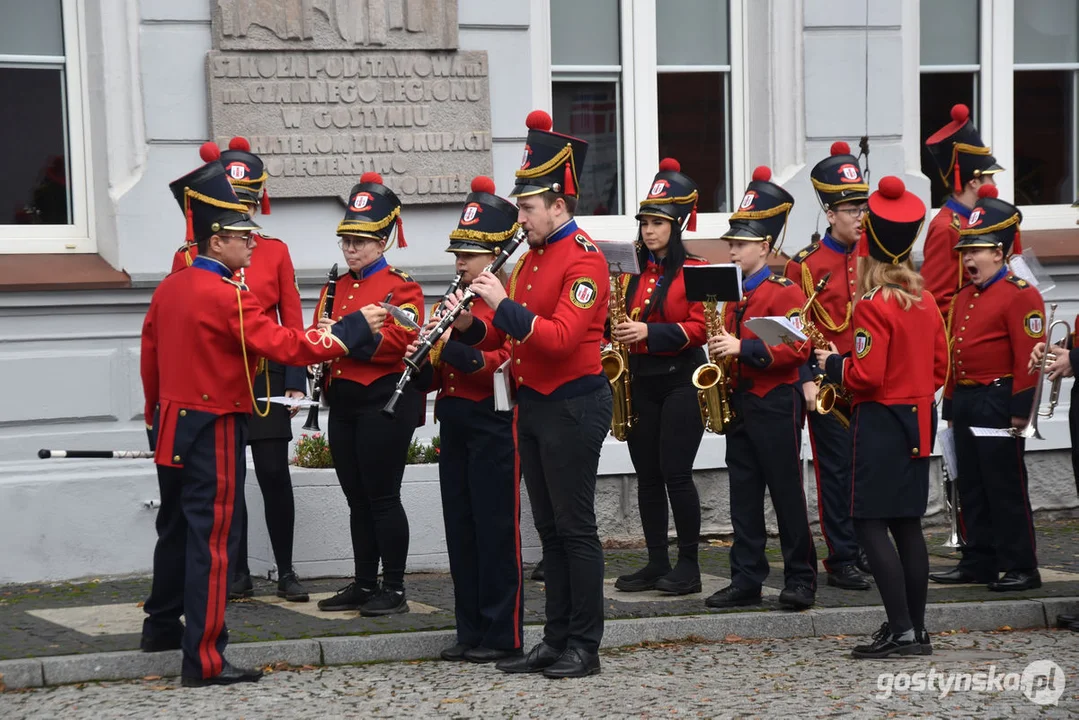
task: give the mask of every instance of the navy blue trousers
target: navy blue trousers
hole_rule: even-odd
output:
[[[844,566],[855,564],[858,553],[858,543],[851,517],[850,504],[851,460],[851,434],[832,414],[822,415],[810,410],[807,415],[816,481],[820,527],[829,551],[823,565],[828,572],[832,572]]]
[[[192,435],[181,443],[177,430],[177,452],[183,447],[183,468],[157,466],[161,505],[156,522],[158,538],[154,553],[152,590],[145,604],[144,638],[165,640],[182,638],[183,659],[182,673],[185,677],[206,678],[217,676],[223,668],[223,653],[228,640],[225,618],[229,580],[229,558],[237,557],[244,481],[247,416],[235,414],[214,417],[188,410],[187,417],[203,416],[203,422],[183,423]],[[182,614],[186,624],[179,623]]]

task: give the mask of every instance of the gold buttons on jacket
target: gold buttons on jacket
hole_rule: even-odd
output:
[[[912,448],[912,454],[917,454],[919,453],[919,449],[916,447],[914,448]]]
[[[517,380],[519,381],[517,382],[523,382],[523,377],[519,376],[518,376]]]
[[[538,250],[538,254],[541,255],[545,254],[544,253],[544,248],[543,250],[542,248]]]
[[[530,284],[528,284],[526,289],[530,291],[532,289],[532,285]]]
[[[349,295],[347,299],[351,300],[352,299],[355,297],[353,295]]]
[[[358,288],[359,286],[359,284],[358,283],[354,283],[352,287],[354,288]]]
[[[653,288],[647,288],[647,293],[651,294],[653,292]]]
[[[450,373],[449,376],[450,379],[454,379],[455,377],[454,373]]]
[[[533,266],[533,272],[538,272],[538,266]]]
[[[173,458],[173,462],[175,462],[177,463],[181,461],[181,457],[179,455],[175,455]]]
[[[181,417],[186,417],[186,410],[180,410],[179,415]]]
[[[339,368],[336,372],[336,375],[339,376],[343,373],[342,372]]]
[[[521,361],[518,357],[515,361],[517,365],[518,364],[519,365]]]
[[[235,401],[234,404],[235,407],[240,407],[241,405],[242,404],[238,401]]]
[[[207,401],[210,399],[208,394],[203,394],[202,396],[202,400]]]
[[[656,281],[655,278],[651,278],[649,281],[650,284],[655,284]]]
[[[455,387],[451,386],[450,388],[449,386],[449,392],[453,393],[454,391],[455,393]]]

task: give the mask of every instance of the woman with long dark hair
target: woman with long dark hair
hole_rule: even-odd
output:
[[[636,419],[626,438],[637,477],[639,509],[649,557],[646,567],[617,579],[616,588],[627,593],[655,589],[679,595],[701,592],[698,550],[701,518],[699,496],[692,477],[692,466],[704,431],[695,387],[690,380],[695,368],[707,361],[702,345],[707,341],[702,303],[687,301],[682,269],[685,264],[704,264],[703,260],[688,256],[682,242],[682,229],[694,229],[698,192],[695,182],[681,172],[678,161],[664,158],[646,199],[640,202],[638,242],[639,275],[622,277],[627,319],[611,328],[611,338],[629,347],[632,407]],[[668,553],[668,500],[673,514],[678,540],[678,558],[672,571]]]

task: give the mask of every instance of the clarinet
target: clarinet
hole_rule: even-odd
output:
[[[319,422],[319,413],[323,382],[328,368],[328,363],[320,363],[316,368],[313,379],[313,387],[311,393],[311,398],[316,404],[310,406],[308,418],[301,429],[311,431],[320,431]],[[322,318],[328,318],[332,316],[336,286],[338,278],[338,266],[336,262],[328,272],[327,277],[324,306]]]
[[[399,379],[393,394],[382,410],[383,415],[393,418],[395,414],[395,408],[413,374],[421,368],[437,340],[450,328],[461,312],[470,306],[476,295],[470,288],[465,291],[460,302],[442,316],[430,332],[421,334],[417,350],[410,356],[403,358],[406,368]],[[508,241],[494,261],[483,270],[486,272],[496,273],[508,260],[526,238],[526,232],[520,228],[515,235]]]

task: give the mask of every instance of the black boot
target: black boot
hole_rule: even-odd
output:
[[[657,580],[668,574],[671,570],[666,546],[652,547],[648,548],[649,560],[645,567],[633,573],[621,576],[616,581],[615,588],[624,592],[639,592],[655,589]]]
[[[542,557],[541,559],[534,568],[530,576],[531,580],[539,582],[544,582],[545,580],[544,567]]]
[[[318,601],[318,609],[324,611],[350,611],[359,610],[361,606],[375,596],[378,590],[377,583],[369,587],[360,587],[358,583],[354,582],[337,592],[334,596]]]
[[[295,572],[292,569],[280,576],[277,589],[277,596],[292,602],[309,602],[309,593],[299,582]]]
[[[253,582],[249,573],[243,573],[236,576],[230,586],[228,596],[228,600],[236,600],[246,598],[253,596]]]
[[[680,548],[678,560],[673,570],[669,573],[656,581],[655,588],[660,591],[677,595],[700,593],[702,589],[699,566],[697,558],[697,544],[695,543],[691,546]]]

